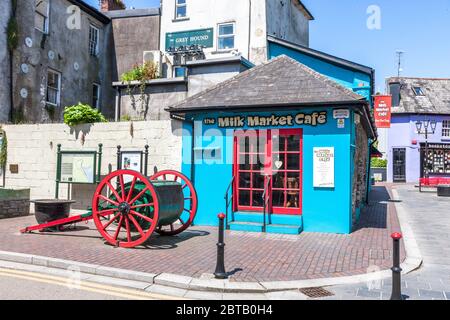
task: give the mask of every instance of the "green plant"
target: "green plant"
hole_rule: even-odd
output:
[[[6,132],[0,127],[0,134],[2,137],[2,144],[0,150],[0,168],[4,168],[6,167],[7,159],[7,148],[8,144]]]
[[[127,72],[126,72],[121,75],[121,79],[123,82],[140,81],[146,81],[158,78],[158,67],[155,63],[151,61],[148,61],[141,65],[134,65],[132,69]]]
[[[22,108],[18,107],[20,108],[14,109],[12,111],[12,123],[16,124],[20,124],[25,123],[25,115]]]
[[[135,89],[138,88],[140,93],[141,111],[143,109],[144,119],[147,112],[149,100],[149,96],[145,94],[145,89],[148,81],[159,77],[158,67],[157,64],[151,61],[148,61],[141,65],[136,65],[130,70],[126,72],[121,75],[121,81],[127,82],[127,93],[130,97],[131,102],[134,109],[136,109],[136,100],[134,94]],[[131,82],[136,81],[139,83],[136,85],[132,85]]]
[[[70,126],[87,123],[103,122],[107,122],[106,118],[97,110],[86,104],[80,102],[76,105],[65,107],[64,112],[64,123]]]
[[[125,122],[130,121],[131,121],[131,116],[127,114],[122,116],[121,116],[120,120]]]
[[[387,160],[382,159],[378,158],[372,158],[371,161],[371,167],[374,168],[386,168],[387,166]]]
[[[12,16],[9,20],[7,26],[7,43],[8,49],[9,51],[13,51],[17,48],[19,41],[19,29],[17,21],[15,16]]]

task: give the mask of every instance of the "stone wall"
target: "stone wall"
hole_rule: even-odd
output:
[[[16,190],[0,189],[0,219],[17,217],[29,215],[30,211],[30,189]]]
[[[0,3],[0,76],[0,123],[8,121],[10,109],[10,92],[9,69],[9,53],[7,47],[7,35],[6,30],[8,22],[10,17],[11,11],[11,0],[1,0]]]
[[[361,123],[356,124],[356,149],[354,153],[354,165],[353,180],[352,201],[353,227],[357,221],[359,217],[356,209],[360,209],[363,205],[366,198],[367,185],[368,157],[368,139],[367,134],[363,127]]]
[[[19,45],[14,54],[13,64],[14,102],[13,114],[16,122],[34,123],[45,122],[61,122],[64,108],[79,102],[93,104],[93,83],[101,85],[101,95],[100,109],[106,116],[112,118],[114,114],[114,92],[111,87],[111,25],[105,21],[100,21],[83,10],[79,10],[79,14],[67,10],[74,4],[67,0],[50,1],[50,14],[48,35],[35,28],[34,23],[35,8],[34,1],[18,1],[17,13],[19,28]],[[59,106],[55,108],[46,108],[47,74],[49,69],[61,73],[61,89]],[[98,56],[91,56],[89,50],[89,34],[90,24],[99,29]],[[21,96],[21,90],[27,92],[26,96]],[[80,17],[78,25],[78,18],[71,21],[71,17]],[[31,39],[32,43],[26,43],[27,38]],[[23,71],[22,65],[26,66],[27,70]]]
[[[72,128],[62,124],[8,125],[3,126],[8,138],[8,161],[6,173],[6,188],[31,188],[31,199],[46,198],[54,198],[55,194],[56,163],[57,155],[57,144],[62,144],[62,150],[97,150],[99,142],[103,144],[103,154],[101,166],[101,174],[105,176],[110,170],[115,170],[117,162],[116,155],[117,145],[121,145],[123,151],[130,150],[143,150],[145,145],[149,144],[149,172],[152,172],[154,165],[160,170],[169,169],[181,170],[181,137],[173,132],[182,126],[179,121],[161,121],[102,123],[90,125],[85,125]],[[78,201],[72,208],[83,209],[89,206],[95,185],[73,185],[69,193],[66,184],[60,184],[60,198],[67,198],[68,194],[72,199]],[[18,165],[18,173],[12,173],[10,169],[12,164]]]

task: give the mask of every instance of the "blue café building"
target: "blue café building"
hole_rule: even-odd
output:
[[[303,231],[345,234],[351,233],[359,219],[360,211],[368,202],[371,147],[377,136],[371,113],[374,77],[374,69],[269,36],[268,62],[245,71],[228,80],[195,95],[167,109],[172,118],[183,121],[182,171],[194,182],[198,195],[198,212],[193,224],[214,226],[218,224],[217,213],[226,212],[226,225],[231,230],[288,234],[298,234]]]

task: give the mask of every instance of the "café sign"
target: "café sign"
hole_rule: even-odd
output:
[[[213,47],[213,28],[206,29],[202,29],[170,33],[166,33],[166,52],[171,48],[175,49],[182,46],[198,45],[204,47],[209,48]]]
[[[326,110],[321,112],[303,113],[299,113],[295,115],[284,115],[280,116],[276,115],[264,116],[259,115],[239,116],[231,116],[212,118],[205,118],[203,122],[206,125],[213,125],[217,124],[218,127],[223,128],[232,128],[237,127],[241,128],[246,126],[249,127],[271,127],[284,126],[303,125],[316,126],[326,124],[327,120],[327,114]]]

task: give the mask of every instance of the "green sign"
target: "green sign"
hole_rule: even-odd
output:
[[[208,48],[213,47],[213,28],[208,28],[210,29],[205,29],[186,31],[170,33],[166,33],[166,52],[170,48],[177,48],[181,46],[199,45]]]

